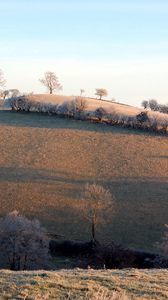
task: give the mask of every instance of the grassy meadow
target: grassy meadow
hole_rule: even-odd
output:
[[[167,208],[168,194],[168,142],[167,137],[138,131],[79,121],[64,119],[33,113],[27,114],[0,110],[0,212],[1,216],[15,209],[29,217],[38,218],[49,232],[59,235],[67,239],[90,239],[90,234],[88,225],[83,219],[80,209],[80,201],[82,201],[82,193],[86,183],[95,181],[109,188],[114,198],[113,212],[107,212],[106,222],[98,229],[98,239],[102,241],[114,241],[133,248],[151,250],[155,249],[154,243],[160,239],[164,229],[164,224],[168,222],[168,212]]]
[[[122,270],[83,270],[78,269],[74,270],[63,270],[55,272],[38,271],[30,272],[22,272],[0,271],[0,299],[4,300],[11,299],[48,300],[48,299],[77,300],[99,300],[103,299],[116,300],[164,300],[168,299],[168,287],[167,282],[168,274],[168,270],[138,270],[134,269]],[[104,290],[104,295],[107,293],[113,293],[114,291],[119,295],[126,295],[124,298],[116,297],[118,298],[95,296],[102,293],[100,292]],[[86,293],[89,297],[85,297]]]

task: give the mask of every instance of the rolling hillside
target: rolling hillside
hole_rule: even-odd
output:
[[[129,116],[131,117],[136,115],[143,111],[146,111],[142,108],[140,108],[120,103],[110,102],[112,101],[106,100],[99,100],[96,98],[89,98],[85,97],[82,99],[85,99],[87,104],[86,111],[93,112],[95,109],[99,107],[103,107],[106,111],[110,113],[114,113],[114,112],[121,115],[122,116]],[[73,100],[77,97],[75,96],[71,96],[43,94],[35,94],[25,97],[28,99],[34,101],[45,103],[57,104],[61,104],[65,101],[69,101]],[[159,123],[162,122],[166,122],[168,125],[168,115],[166,114],[148,110],[148,115],[151,120],[154,119],[159,121]]]
[[[160,239],[164,226],[168,219],[167,203],[168,199],[168,146],[167,137],[114,127],[109,127],[102,124],[94,124],[87,122],[63,119],[35,114],[13,113],[9,111],[0,111],[0,207],[1,216],[16,208],[27,216],[39,218],[49,231],[65,238],[80,239],[90,239],[89,228],[83,220],[80,208],[81,194],[84,188],[85,183],[95,181],[109,188],[115,199],[114,211],[108,215],[107,221],[98,232],[100,240],[107,241],[113,240],[127,246],[150,250],[154,249],[154,243]]]
[[[92,111],[96,109],[97,107],[101,107],[101,106],[110,111],[110,110],[114,111],[113,110],[119,111],[124,113],[128,113],[131,115],[136,114],[141,111],[141,109],[131,106],[108,101],[106,100],[99,100],[95,98],[84,97],[87,103],[87,110]],[[69,96],[49,94],[35,94],[27,96],[30,101],[31,100],[39,102],[42,102],[56,104],[61,104],[65,101],[70,101],[75,99],[77,97],[75,96]]]

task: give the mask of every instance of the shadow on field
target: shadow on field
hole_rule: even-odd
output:
[[[87,182],[93,183],[95,180],[93,177],[86,177],[78,176],[78,178],[74,178],[75,174],[68,173],[61,170],[52,170],[42,169],[9,167],[0,166],[0,181],[25,182],[29,181],[30,182],[48,182],[53,181],[66,183],[83,184]],[[105,185],[109,187],[119,183],[123,186],[123,185],[127,186],[130,185],[127,190],[130,190],[133,183],[137,185],[154,185],[154,188],[158,184],[164,184],[164,180],[168,190],[168,177],[144,177],[116,177],[96,178],[96,182],[96,183]]]
[[[0,167],[0,181],[19,182],[40,183],[57,182],[72,183],[71,174],[66,173],[61,171],[54,171],[43,169],[24,168],[8,167]],[[76,179],[74,183],[80,184],[83,183],[83,179]]]
[[[138,129],[134,130],[130,128],[126,128],[118,126],[110,126],[106,124],[98,122],[86,121],[77,120],[46,115],[34,112],[28,112],[30,113],[25,112],[5,111],[0,110],[0,126],[10,126],[23,127],[21,128],[28,127],[33,128],[66,129],[72,129],[90,131],[105,132],[103,131],[109,132],[125,134],[142,135],[159,135],[154,132],[147,132],[139,130]]]
[[[1,216],[12,210],[17,209],[27,215],[38,218],[47,229],[51,232],[69,239],[89,239],[89,234],[88,225],[82,219],[80,208],[81,193],[83,192],[85,184],[94,182],[94,178],[73,174],[59,170],[50,170],[26,168],[6,167],[0,167],[0,187],[1,191],[0,200],[0,208]],[[118,243],[132,247],[136,246],[140,249],[152,249],[152,245],[161,238],[164,228],[164,224],[167,223],[168,215],[167,205],[168,185],[168,177],[164,177],[160,178],[156,177],[151,178],[147,177],[110,177],[104,178],[97,178],[96,182],[110,189],[114,199],[114,209],[112,213],[108,214],[107,222],[98,233],[100,240],[107,241],[114,240]]]

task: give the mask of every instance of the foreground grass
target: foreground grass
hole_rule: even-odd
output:
[[[37,217],[49,231],[69,239],[90,239],[87,223],[83,221],[80,209],[81,194],[86,183],[95,181],[110,189],[115,198],[114,212],[108,214],[105,225],[98,231],[98,240],[103,241],[109,241],[113,240],[126,246],[150,250],[154,250],[153,244],[160,239],[168,219],[167,201],[168,183],[168,142],[166,137],[115,127],[109,127],[102,124],[94,124],[86,122],[63,119],[35,114],[13,113],[9,111],[0,111],[0,211],[1,217],[12,210],[17,209],[28,217]]]
[[[125,293],[129,299],[164,300],[168,299],[168,270],[138,270],[134,269],[124,270],[87,270],[87,271],[77,269],[72,271],[68,270],[65,270],[54,272],[39,271],[35,272],[32,271],[28,272],[13,272],[4,270],[0,271],[0,299],[4,300],[9,299],[30,299],[35,300],[64,299],[68,299],[68,295],[71,295],[70,299],[79,299],[86,294],[91,295],[95,295],[98,291],[111,292],[111,293],[115,291],[121,294]],[[95,300],[101,300],[99,298]]]

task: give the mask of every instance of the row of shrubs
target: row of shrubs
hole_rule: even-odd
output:
[[[83,268],[87,268],[89,264],[90,268],[96,268],[100,269],[102,268],[111,269],[118,268],[116,269],[129,268],[168,268],[168,257],[154,253],[143,251],[123,248],[123,247],[112,242],[108,244],[102,244],[96,241],[84,242],[80,241],[64,240],[50,240],[49,246],[51,255],[55,256],[76,257],[82,258],[78,262],[78,267]]]
[[[166,105],[158,103],[157,100],[153,99],[149,99],[151,100],[144,100],[142,103],[142,107],[143,105],[144,109],[148,109],[148,108],[152,110],[153,111],[157,111],[163,113],[168,114],[168,104],[164,104]]]
[[[137,129],[141,129],[147,131],[158,132],[164,134],[168,134],[168,119],[167,115],[157,112],[142,111],[142,112],[136,115],[129,115],[113,110],[111,113],[101,106],[94,111],[90,113],[87,109],[88,105],[86,99],[78,96],[76,99],[70,101],[66,101],[61,104],[56,104],[41,102],[34,101],[28,97],[24,96],[8,99],[8,104],[12,110],[17,111],[28,112],[33,111],[31,112],[45,113],[49,115],[55,115],[63,117],[100,122],[111,125],[118,125],[123,127]]]
[[[93,268],[105,268],[109,269],[118,268],[168,268],[168,231],[165,232],[161,242],[158,246],[162,254],[152,253],[124,248],[112,242],[109,244],[103,244],[94,239],[88,242],[56,239],[51,240],[47,231],[43,228],[38,220],[31,220],[23,216],[18,211],[14,211],[5,216],[7,217],[0,218],[0,267],[9,268],[15,271],[33,269],[55,269],[55,266],[52,261],[50,255],[58,257],[58,256],[75,258],[75,262],[74,267],[87,268],[89,266]],[[166,231],[168,228],[166,225]]]

